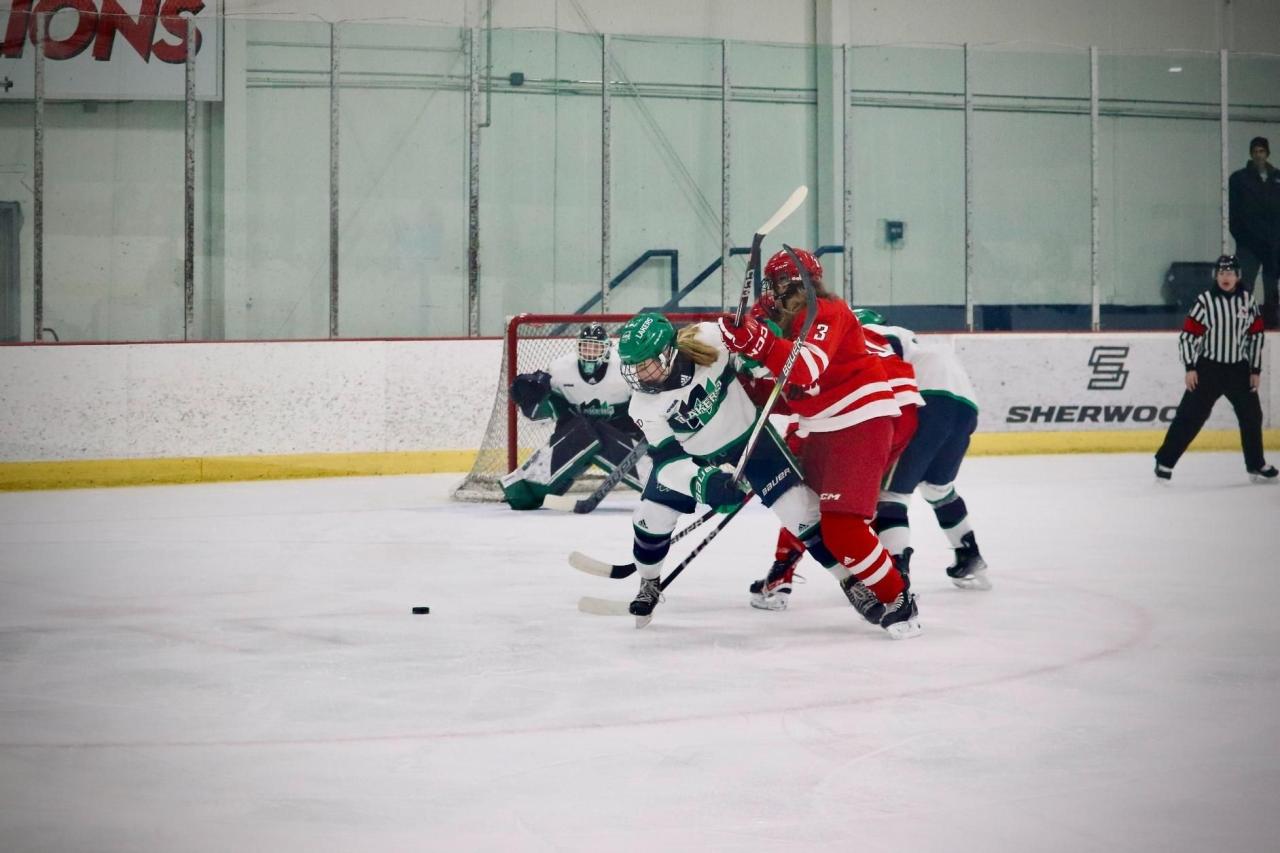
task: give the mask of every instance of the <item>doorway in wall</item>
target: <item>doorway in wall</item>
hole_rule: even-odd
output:
[[[19,292],[20,284],[20,247],[21,211],[18,201],[0,201],[0,341],[19,341],[21,327],[19,314],[20,306]]]

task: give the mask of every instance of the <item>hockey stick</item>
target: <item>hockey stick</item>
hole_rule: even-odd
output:
[[[577,514],[587,514],[594,510],[600,503],[635,467],[648,448],[647,443],[641,439],[627,454],[592,493],[585,498],[577,499],[567,495],[546,495],[543,505],[547,508],[564,511],[571,511]]]
[[[622,564],[610,564],[591,557],[579,551],[573,551],[569,556],[568,561],[571,566],[588,574],[615,579],[623,579],[632,575],[638,570],[634,562]],[[684,528],[673,535],[670,541],[673,544],[700,526],[718,513],[716,509],[711,509]]]
[[[760,411],[759,415],[741,455],[732,479],[735,484],[741,480],[746,465],[780,393],[787,382],[807,337],[816,319],[817,307],[817,297],[809,271],[795,253],[791,246],[784,244],[783,247],[797,267],[804,287],[806,302],[806,317],[771,391]]]
[[[748,493],[743,502],[722,517],[707,535],[659,584],[659,588],[664,591],[674,580],[741,510],[753,497],[753,493]],[[631,602],[585,596],[579,599],[578,608],[581,612],[597,615],[631,615],[629,609]],[[644,627],[638,622],[636,627]]]
[[[753,236],[748,259],[746,276],[738,307],[734,319],[734,326],[740,326],[750,301],[754,294],[756,269],[759,264],[762,244],[764,237],[796,210],[803,202],[807,196],[808,190],[806,185],[799,185],[778,210],[757,230]]]

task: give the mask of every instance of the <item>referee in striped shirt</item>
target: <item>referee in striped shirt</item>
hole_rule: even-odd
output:
[[[1234,409],[1238,420],[1246,469],[1254,482],[1277,482],[1277,468],[1267,464],[1263,456],[1262,415],[1258,394],[1264,336],[1260,312],[1249,292],[1239,287],[1241,265],[1235,255],[1222,255],[1217,259],[1214,276],[1216,284],[1198,297],[1185,319],[1179,339],[1180,355],[1186,370],[1186,389],[1163,443],[1155,455],[1155,473],[1158,480],[1169,481],[1174,466],[1204,425],[1219,397],[1225,395]]]

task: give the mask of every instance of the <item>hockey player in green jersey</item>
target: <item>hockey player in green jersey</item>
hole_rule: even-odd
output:
[[[639,592],[629,608],[640,626],[647,623],[661,597],[660,574],[678,518],[704,504],[727,513],[743,503],[748,486],[810,550],[823,565],[837,565],[820,538],[818,498],[804,483],[798,465],[773,427],[766,425],[744,468],[741,486],[724,468],[737,464],[759,413],[737,379],[736,357],[730,355],[715,323],[696,323],[677,331],[661,313],[642,313],[629,320],[620,330],[618,348],[624,376],[635,391],[629,410],[648,441],[652,470],[633,518],[633,556],[641,577]]]

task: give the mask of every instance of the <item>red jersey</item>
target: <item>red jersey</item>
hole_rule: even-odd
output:
[[[847,305],[838,298],[822,298],[817,301],[817,315],[807,337],[801,342],[779,337],[763,364],[777,376],[794,346],[802,347],[785,389],[789,410],[799,416],[799,433],[837,431],[872,418],[897,416],[900,410],[882,363],[886,360],[869,353],[861,326]],[[788,335],[797,336],[803,323],[805,311],[793,319]]]

